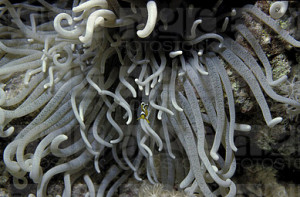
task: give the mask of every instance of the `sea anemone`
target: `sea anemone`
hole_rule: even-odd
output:
[[[295,47],[300,47],[300,43],[279,26],[273,18],[278,18],[285,13],[288,7],[287,3],[272,5],[270,11],[271,17],[252,4],[241,3],[235,4],[220,0],[205,3],[188,1],[100,0],[48,3],[42,0],[13,4],[7,0],[1,0],[0,66],[0,78],[3,83],[0,90],[0,137],[14,136],[13,140],[6,146],[3,156],[7,171],[13,176],[15,188],[21,189],[26,186],[28,176],[37,186],[37,196],[46,196],[48,183],[55,175],[63,175],[64,187],[63,196],[71,196],[72,184],[81,177],[86,182],[90,196],[112,196],[123,183],[132,175],[138,180],[145,178],[141,173],[144,166],[146,176],[150,183],[161,183],[166,187],[172,187],[176,185],[190,195],[201,193],[205,196],[234,196],[236,192],[236,185],[231,179],[236,169],[234,134],[235,130],[247,131],[251,129],[250,125],[237,123],[234,96],[225,65],[235,70],[249,86],[262,112],[265,122],[271,128],[282,121],[282,117],[272,117],[264,93],[274,100],[299,109],[300,105],[297,101],[278,95],[271,87],[281,85],[288,77],[284,76],[274,80],[272,76],[272,68],[266,55],[253,34],[241,20],[243,13],[250,15],[256,20],[266,25],[285,42]],[[14,96],[5,85],[14,77],[22,78],[24,86]],[[234,33],[241,35],[249,47],[255,54],[255,58],[247,49],[235,40]],[[23,117],[29,117],[28,124],[23,128],[16,128],[15,123]],[[188,164],[187,169],[175,164],[183,158],[187,158]],[[51,160],[59,160],[46,168],[42,162]],[[159,154],[159,166],[153,159]],[[213,139],[207,138],[207,133],[213,134]]]

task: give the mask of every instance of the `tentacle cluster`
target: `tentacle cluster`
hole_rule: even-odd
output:
[[[13,97],[9,96],[10,90],[3,85],[0,89],[0,137],[8,137],[15,132],[16,136],[6,148],[4,154],[4,161],[9,172],[13,175],[15,186],[20,189],[26,186],[28,176],[38,185],[37,196],[46,196],[49,181],[57,174],[63,174],[65,187],[62,196],[71,196],[72,184],[81,177],[87,184],[90,196],[112,196],[120,185],[132,174],[138,181],[146,178],[153,184],[160,182],[170,188],[176,185],[190,195],[200,192],[205,196],[234,196],[236,192],[235,183],[231,180],[236,168],[234,130],[250,131],[250,125],[236,122],[235,102],[230,80],[224,66],[224,61],[243,78],[250,88],[261,110],[267,126],[272,127],[281,122],[282,117],[272,117],[264,93],[273,99],[299,109],[300,105],[297,101],[279,95],[273,91],[272,87],[283,83],[288,77],[273,80],[271,66],[266,55],[252,33],[242,24],[235,25],[234,30],[244,37],[257,56],[257,60],[243,47],[226,34],[229,18],[240,14],[234,9],[223,16],[222,34],[201,32],[196,27],[202,23],[201,17],[196,19],[182,42],[189,46],[188,50],[182,49],[177,45],[170,51],[154,51],[151,47],[151,42],[142,42],[151,36],[159,22],[164,23],[164,28],[168,30],[167,18],[160,17],[158,4],[153,0],[145,4],[134,1],[123,2],[131,9],[125,16],[118,1],[93,0],[74,3],[72,10],[49,7],[47,3],[40,0],[41,5],[13,4],[6,0],[2,0],[0,52],[0,79],[4,84],[17,74],[22,73],[24,87]],[[296,47],[300,47],[299,42],[278,26],[273,19],[253,5],[247,5],[240,11],[249,13],[280,35],[283,40]],[[34,112],[38,113],[22,130],[14,127],[12,121],[19,118],[28,116]],[[47,160],[50,156],[59,158],[60,162],[54,165],[48,170],[42,167],[42,161]],[[140,118],[140,101],[149,103],[147,118]],[[53,21],[39,24],[46,11],[56,15]],[[131,32],[130,28],[121,34],[121,28],[138,24],[130,38],[126,37]],[[188,161],[187,169],[183,169],[178,163],[186,157]],[[29,12],[31,25],[21,21]],[[276,8],[270,15],[284,12]],[[218,1],[214,8],[215,11],[223,1]],[[15,21],[12,26],[6,25],[11,20]],[[216,183],[218,187],[212,187],[212,183]],[[86,170],[88,166],[92,166],[91,170]],[[146,167],[143,175],[142,166]],[[94,183],[97,178],[99,185]],[[146,11],[147,17],[143,17]]]

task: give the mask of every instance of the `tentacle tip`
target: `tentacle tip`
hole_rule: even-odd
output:
[[[217,167],[213,165],[212,166],[213,170],[216,172],[218,172],[219,171]]]
[[[79,36],[79,40],[83,43],[87,43],[87,41],[86,37],[82,36]]]
[[[68,136],[63,134],[64,135],[61,135],[62,142],[63,141],[68,140]]]
[[[0,137],[8,137],[13,134],[14,130],[14,127],[12,126],[10,127],[2,133],[0,133]]]
[[[180,77],[185,75],[187,73],[185,72],[179,72],[178,75]]]
[[[145,38],[149,36],[149,34],[145,34],[143,30],[139,30],[138,29],[137,34],[140,38]]]
[[[247,132],[251,131],[251,126],[246,124],[236,124],[235,126],[235,130],[243,131]]]
[[[272,128],[273,127],[282,121],[284,119],[281,117],[277,117],[271,120],[271,121],[267,123],[268,127]]]
[[[181,183],[179,186],[180,189],[184,189],[185,188],[184,184]]]
[[[120,104],[121,101],[119,99],[115,98],[114,101],[115,102],[118,104]]]
[[[279,78],[283,81],[284,81],[288,79],[287,75],[285,75]]]
[[[100,17],[96,18],[96,19],[94,23],[95,26],[98,26],[104,24],[104,20],[105,21],[103,17]]]
[[[73,21],[71,17],[68,19],[67,20],[68,24],[70,27],[73,23]],[[76,26],[75,25],[75,27],[76,27]]]
[[[233,182],[229,179],[226,179],[225,181],[228,185],[228,186]]]
[[[142,181],[144,180],[138,176],[137,172],[138,171],[134,172],[134,176],[136,180],[141,182]]]
[[[34,197],[36,196],[32,193],[28,194],[28,197]]]
[[[119,139],[111,140],[110,141],[111,144],[116,144],[120,142],[122,140],[118,138]]]
[[[278,86],[279,85],[288,79],[289,78],[285,75],[283,76],[278,79],[274,81],[270,81],[270,79],[268,82],[270,86]]]
[[[246,131],[251,131],[251,129],[252,129],[250,125],[244,125],[243,130]]]
[[[235,153],[237,151],[237,147],[233,146],[231,148]]]
[[[12,134],[14,131],[14,127],[12,126],[7,130],[8,132],[8,133]]]
[[[215,152],[211,151],[210,154],[213,159],[217,161],[219,158],[219,157]]]
[[[280,18],[285,14],[288,7],[288,1],[278,1],[274,3],[270,6],[269,11],[271,17],[275,19],[279,19]]]
[[[232,17],[235,16],[237,12],[236,13],[236,9],[233,8],[231,12],[231,15]]]

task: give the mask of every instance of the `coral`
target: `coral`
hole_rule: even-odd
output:
[[[273,68],[273,77],[276,79],[278,79],[285,75],[288,75],[290,72],[291,67],[290,66],[289,62],[287,61],[287,57],[282,54],[278,54],[280,55],[275,56],[270,62]]]
[[[143,183],[138,181],[137,180],[133,178],[129,178],[129,180],[127,182],[120,186],[119,192],[119,196],[121,197],[125,197],[138,196],[139,191],[140,187]]]
[[[256,135],[257,140],[257,144],[261,149],[270,151],[275,149],[278,142],[287,135],[286,130],[284,125],[278,125],[278,126],[273,128],[269,128],[264,126],[258,126],[257,131],[258,129],[258,135]]]
[[[0,188],[0,196],[5,197],[10,197],[10,195],[8,191],[4,188]]]
[[[139,192],[138,196],[141,197],[187,197],[187,195],[182,192],[173,190],[174,191],[170,191],[163,188],[163,185],[159,184],[155,184],[153,185],[149,183],[144,182],[141,186],[139,190]]]
[[[249,196],[264,196],[269,197],[273,196],[280,197],[285,197],[289,196],[285,186],[277,182],[276,175],[277,171],[271,167],[268,167],[260,165],[255,165],[253,166],[249,166],[244,173],[243,177],[238,178],[240,182],[246,182],[246,184],[239,184],[237,187],[237,197],[241,197],[246,195]]]
[[[75,184],[72,190],[72,192],[71,196],[84,196],[88,195],[88,189],[86,185],[82,183],[77,183],[79,184]]]

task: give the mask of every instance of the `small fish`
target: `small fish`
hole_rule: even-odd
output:
[[[145,119],[148,123],[150,123],[148,119],[147,120],[148,114],[148,104],[145,104],[143,101],[141,104],[141,112],[140,116],[137,120],[141,119]]]
[[[147,118],[148,114],[148,104],[147,104],[143,102],[141,104],[141,108],[142,112],[144,112]]]
[[[145,119],[148,123],[149,124],[150,123],[146,116],[144,112],[141,112],[140,117],[136,120]]]

